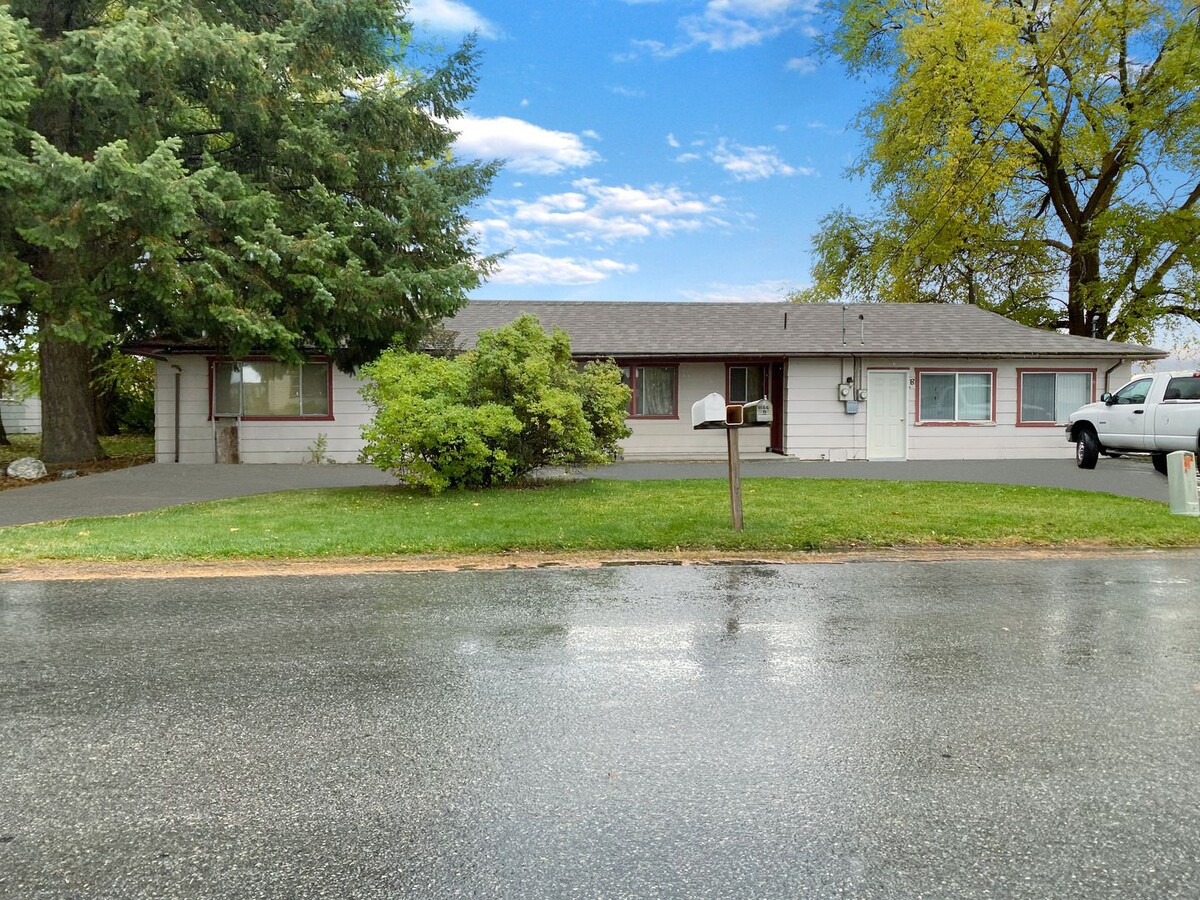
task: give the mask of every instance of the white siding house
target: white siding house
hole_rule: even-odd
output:
[[[974,307],[929,304],[740,304],[475,301],[445,323],[463,349],[472,347],[479,330],[498,327],[527,312],[569,332],[577,358],[614,358],[635,391],[628,421],[633,433],[624,443],[626,458],[718,458],[726,452],[722,431],[691,429],[690,405],[713,391],[732,400],[770,399],[776,409],[773,427],[744,430],[740,442],[743,453],[772,452],[805,459],[852,460],[1027,458],[1070,457],[1062,425],[1071,410],[1128,381],[1134,361],[1167,356],[1156,349],[1035,330]],[[157,347],[156,444],[158,462],[297,463],[311,460],[317,452],[336,462],[355,462],[371,411],[358,394],[359,381],[320,358],[302,367],[286,367],[266,359],[228,360],[197,347],[181,351]]]
[[[361,443],[360,427],[371,420],[371,412],[358,393],[359,381],[321,360],[331,387],[328,392],[329,410],[326,414],[292,415],[285,409],[280,414],[256,415],[257,410],[223,409],[213,401],[214,373],[220,361],[210,354],[165,354],[157,360],[155,392],[155,442],[157,462],[203,463],[224,462],[259,463],[298,463],[312,461],[319,444],[323,444],[324,458],[337,462],[356,462]],[[255,361],[246,361],[246,369]]]
[[[7,434],[41,434],[41,404],[40,397],[36,395],[24,397],[14,396],[0,396],[0,418]]]

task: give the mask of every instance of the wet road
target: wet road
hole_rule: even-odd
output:
[[[0,584],[0,898],[492,897],[499,898],[1006,897],[1195,898],[1200,885],[1200,556],[1171,554],[1134,559],[609,569],[242,580]]]

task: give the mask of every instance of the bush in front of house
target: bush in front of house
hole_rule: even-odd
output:
[[[437,492],[449,487],[482,487],[505,483],[543,466],[597,465],[612,461],[618,453],[617,441],[630,434],[625,423],[630,394],[613,362],[590,362],[580,367],[571,358],[569,337],[562,330],[545,331],[536,317],[526,314],[506,326],[479,334],[476,349],[448,359],[393,348],[362,368],[363,396],[376,411],[373,421],[363,428],[362,460],[394,474],[403,483]]]

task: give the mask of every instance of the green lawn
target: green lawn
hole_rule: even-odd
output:
[[[730,528],[727,484],[717,480],[642,482],[592,481],[428,496],[397,488],[365,488],[295,492],[208,503],[131,516],[84,519],[0,529],[0,560],[247,559],[491,553],[516,550],[581,552],[707,550],[744,551],[832,550],[901,547],[1200,547],[1200,519],[1172,516],[1163,503],[1082,492],[996,485],[825,480],[746,479],[744,485],[745,530],[738,534]]]

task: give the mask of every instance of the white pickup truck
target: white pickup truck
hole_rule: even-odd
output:
[[[1100,402],[1085,405],[1070,415],[1066,429],[1067,440],[1076,443],[1076,458],[1079,468],[1093,469],[1100,454],[1149,453],[1156,469],[1166,475],[1166,454],[1177,450],[1200,451],[1200,372],[1167,372],[1138,376],[1112,394],[1102,394]]]

